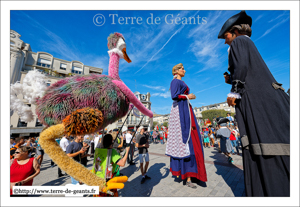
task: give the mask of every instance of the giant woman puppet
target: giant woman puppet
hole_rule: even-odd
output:
[[[189,101],[191,99],[196,99],[195,95],[189,93],[189,88],[182,79],[185,75],[185,69],[181,63],[174,66],[172,72],[174,78],[171,83],[171,95],[173,102],[170,115],[169,124],[169,131],[168,140],[166,148],[166,155],[170,156],[170,170],[173,176],[181,176],[181,180],[187,179],[186,186],[193,188],[197,187],[191,183],[191,176],[206,183],[207,180],[206,169],[205,169],[203,148],[198,124],[191,105]]]

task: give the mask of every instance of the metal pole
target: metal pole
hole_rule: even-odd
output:
[[[132,137],[132,138],[129,143],[130,145],[135,135],[137,130],[136,130]],[[144,117],[145,116],[143,116],[138,126],[138,129],[140,125]],[[126,153],[126,150],[125,152],[122,157],[124,157]]]
[[[125,120],[122,125],[121,130],[118,130],[118,134],[117,134],[116,138],[113,143],[114,144],[117,139],[118,135],[119,137],[120,132],[122,129],[130,114],[133,109],[133,107],[128,114]]]
[[[138,129],[139,128],[142,121],[145,116],[143,116],[137,128]],[[137,131],[136,129],[135,131],[130,142],[131,143]]]

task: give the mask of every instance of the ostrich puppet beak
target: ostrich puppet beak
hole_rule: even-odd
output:
[[[123,48],[122,50],[124,58],[128,63],[132,62],[128,56],[126,52],[126,48]]]

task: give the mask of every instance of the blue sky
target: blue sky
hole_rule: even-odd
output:
[[[26,11],[11,11],[11,28],[20,34],[23,41],[30,44],[34,52],[42,51],[50,53],[55,57],[70,61],[74,60],[81,61],[86,65],[103,68],[107,76],[109,57],[107,53],[107,38],[111,32],[119,32],[123,34],[126,40],[128,54],[132,61],[129,65],[125,60],[120,60],[120,77],[133,92],[138,91],[142,93],[151,92],[152,110],[160,114],[170,113],[171,100],[169,91],[170,83],[173,77],[171,71],[173,66],[182,62],[186,70],[186,75],[183,79],[190,88],[190,92],[196,95],[197,99],[191,101],[193,108],[216,103],[224,102],[230,90],[230,85],[224,83],[223,73],[227,71],[228,61],[228,45],[224,45],[224,39],[216,39],[222,26],[227,19],[240,11],[234,10],[196,10],[186,10],[182,11],[176,10],[169,11],[165,10],[157,11],[138,10],[130,11],[99,11],[95,10],[85,11]],[[253,21],[252,26],[253,33],[251,37],[274,77],[287,90],[290,86],[290,12],[278,10],[250,10],[246,13],[251,16]],[[95,26],[93,19],[96,14],[102,14],[105,18],[105,23],[101,26]],[[123,24],[116,19],[117,14],[121,21],[121,17],[135,17],[134,23]],[[184,16],[188,21],[190,17],[195,17],[196,22],[184,21]],[[153,14],[153,24],[146,19]],[[157,16],[161,20],[155,24],[154,20]],[[115,17],[114,23],[112,17],[113,13]],[[140,16],[140,22],[135,21]]]

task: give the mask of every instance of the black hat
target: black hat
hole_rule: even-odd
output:
[[[236,25],[245,24],[249,24],[250,28],[252,24],[252,18],[246,14],[246,12],[244,10],[239,13],[231,17],[226,21],[222,27],[222,28],[219,33],[218,38],[220,39],[224,39],[224,35],[227,31],[231,29],[232,26]]]
[[[223,118],[219,120],[218,125],[225,124],[230,121],[228,120],[230,119],[224,118]]]

